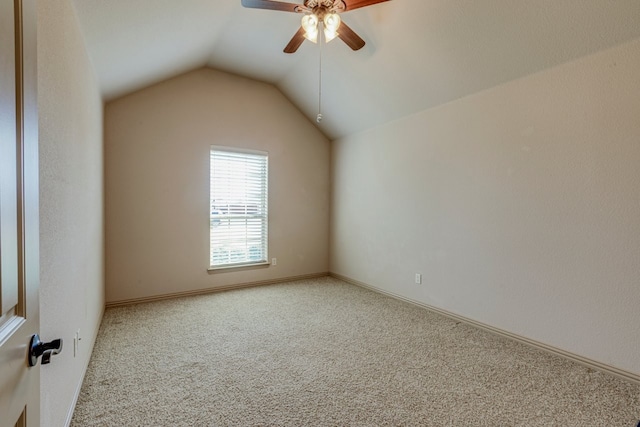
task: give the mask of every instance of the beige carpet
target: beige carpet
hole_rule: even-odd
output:
[[[111,309],[107,309],[71,426],[496,426],[636,426],[640,417],[640,387],[429,312],[331,278],[311,280]]]

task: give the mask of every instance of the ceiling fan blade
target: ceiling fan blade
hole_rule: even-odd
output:
[[[346,6],[345,11],[349,11],[360,8],[388,1],[390,0],[343,0]]]
[[[242,6],[248,8],[252,8],[274,10],[292,12],[303,12],[304,10],[303,6],[298,4],[288,3],[278,1],[266,0],[242,0]]]
[[[360,37],[349,27],[342,20],[342,22],[338,30],[338,37],[343,41],[353,50],[358,50],[365,46],[365,41]]]
[[[285,47],[284,52],[290,54],[295,53],[304,41],[305,40],[304,33],[305,35],[305,30],[301,27],[293,37],[287,46]]]

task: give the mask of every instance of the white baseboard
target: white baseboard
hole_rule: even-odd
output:
[[[107,308],[150,302],[171,299],[182,297],[208,294],[246,288],[282,283],[329,276],[329,272],[327,272],[273,279],[261,281],[249,282],[232,285],[189,291],[157,295],[153,296],[114,301],[105,303]]]
[[[606,373],[636,384],[640,384],[640,375],[611,366],[558,348],[485,324],[444,310],[367,284],[336,273],[329,273],[330,276],[354,285],[362,287],[393,298],[404,301],[455,320],[472,326],[519,342],[529,346],[570,360],[598,371]]]
[[[100,313],[96,329],[93,334],[85,364],[80,380],[76,387],[73,398],[72,403],[69,409],[65,422],[65,426],[68,427],[70,426],[77,403],[82,387],[84,380],[91,358],[92,353],[96,342],[98,333],[101,325],[104,314],[105,308],[103,307]]]

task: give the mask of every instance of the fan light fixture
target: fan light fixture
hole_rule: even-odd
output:
[[[308,40],[314,43],[317,43],[318,33],[318,17],[314,14],[308,14],[303,16],[302,21],[302,26],[305,31],[304,37]]]
[[[241,0],[242,5],[247,8],[263,9],[299,13],[304,13],[301,21],[301,26],[284,49],[285,54],[294,54],[306,39],[319,45],[319,64],[318,111],[317,120],[319,124],[322,120],[322,37],[327,43],[338,37],[352,50],[357,51],[365,46],[365,41],[352,30],[346,23],[342,23],[339,13],[353,10],[385,2],[391,0],[302,0],[302,5],[299,0],[295,3],[279,0]]]
[[[339,15],[335,12],[331,12],[326,14],[324,18],[324,31],[326,42],[329,42],[336,38],[338,34],[338,30],[341,24],[341,19]]]
[[[325,13],[323,21],[325,41],[328,43],[338,36],[338,32],[341,22],[340,16],[336,12]],[[304,15],[302,19],[302,26],[305,31],[304,37],[308,40],[317,43],[319,30],[318,28],[320,21],[317,15],[312,13]]]

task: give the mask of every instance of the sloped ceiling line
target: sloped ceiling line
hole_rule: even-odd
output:
[[[343,14],[343,18],[368,44],[355,53],[343,43],[333,42],[326,46],[323,56],[323,122],[318,126],[329,138],[336,139],[497,85],[640,37],[640,2],[636,0],[605,2],[601,0],[538,0],[523,2],[508,0],[393,0]],[[106,100],[114,99],[162,80],[205,65],[224,71],[274,84],[314,122],[317,111],[317,45],[305,42],[294,56],[281,52],[299,26],[299,15],[272,11],[243,8],[238,0],[74,0],[80,24]]]

